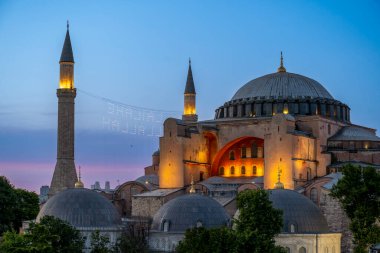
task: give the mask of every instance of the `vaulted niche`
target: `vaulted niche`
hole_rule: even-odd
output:
[[[226,145],[216,154],[212,167],[211,176],[235,177],[242,177],[263,176],[264,170],[264,140],[259,138],[251,137],[241,137],[231,142]]]

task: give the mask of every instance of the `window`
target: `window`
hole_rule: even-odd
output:
[[[328,252],[328,247],[325,247],[324,252],[324,253],[328,253],[329,251]]]
[[[163,230],[164,232],[168,232],[169,230],[169,221],[164,221],[163,224]]]
[[[229,155],[229,159],[231,160],[235,160],[235,152],[234,151],[230,151]]]
[[[332,125],[328,124],[328,135],[332,134],[331,133],[331,126]]]
[[[254,142],[253,141],[251,148],[251,157],[253,158],[257,158],[257,144]]]
[[[219,175],[224,175],[224,167],[220,167],[219,170]]]
[[[196,226],[198,228],[202,227],[203,225],[201,221],[197,221]]]
[[[257,173],[257,167],[255,166],[253,166],[252,173],[254,175],[258,174]]]
[[[264,151],[263,147],[258,147],[257,152],[257,157],[259,158],[263,158],[264,156]]]
[[[245,166],[242,166],[241,169],[241,174],[244,175],[246,174],[246,171]]]
[[[307,179],[308,181],[312,179],[312,176],[311,169],[309,166],[307,169]]]
[[[246,152],[247,154],[246,150],[247,151],[245,146],[244,145],[241,149],[241,158],[246,158]]]
[[[233,165],[230,169],[230,174],[233,175],[235,174],[235,169]]]
[[[291,253],[291,251],[289,247],[285,247],[285,249],[286,253]]]
[[[306,248],[305,247],[301,247],[298,252],[301,253],[306,253]]]
[[[316,204],[318,204],[318,192],[316,188],[312,188],[310,192],[310,199]]]
[[[290,230],[289,228],[290,232],[291,233],[295,233],[296,231],[296,225],[294,224],[290,224]]]

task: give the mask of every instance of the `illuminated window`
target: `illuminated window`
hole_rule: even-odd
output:
[[[230,151],[229,155],[229,159],[231,160],[235,160],[235,152],[234,151]]]
[[[235,169],[233,165],[230,169],[230,174],[233,175],[235,174]]]
[[[219,170],[219,175],[224,175],[224,167],[220,167]]]
[[[246,150],[247,151],[245,146],[243,146],[241,150],[241,158],[246,158],[246,152],[247,154]]]
[[[301,247],[298,252],[301,253],[306,253],[306,248],[305,247]]]
[[[310,192],[310,198],[316,205],[318,202],[318,192],[316,188],[312,188]]]
[[[253,166],[252,173],[254,175],[258,174],[257,173],[257,167],[255,166]]]
[[[242,166],[241,170],[241,174],[244,174],[242,175],[246,174],[246,171],[245,166]]]

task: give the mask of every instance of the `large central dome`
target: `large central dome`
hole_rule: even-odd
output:
[[[339,121],[350,122],[350,110],[347,105],[334,99],[332,95],[318,82],[302,75],[287,72],[283,64],[283,59],[281,54],[281,63],[277,73],[268,74],[257,78],[243,85],[234,95],[231,99],[215,110],[215,119],[222,119],[258,117],[270,117],[279,113],[290,114],[294,116],[307,116],[318,115]]]
[[[329,92],[318,82],[310,78],[297,74],[285,72],[279,72],[266,75],[255,79],[249,82],[240,88],[231,99],[232,100],[251,98],[271,99],[302,98],[320,98],[333,99]]]

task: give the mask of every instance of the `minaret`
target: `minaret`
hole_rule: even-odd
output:
[[[67,22],[67,31],[59,63],[60,65],[60,73],[59,88],[57,89],[58,105],[58,122],[57,145],[57,160],[49,192],[49,197],[67,188],[74,188],[75,184],[77,181],[77,175],[74,160],[74,103],[76,95],[76,90],[74,87],[74,61],[69,31],[69,25]]]
[[[196,94],[195,89],[192,72],[191,65],[191,61],[189,58],[189,65],[187,79],[186,85],[184,93],[184,112],[182,118],[182,120],[189,122],[195,122],[199,119],[196,113]]]

